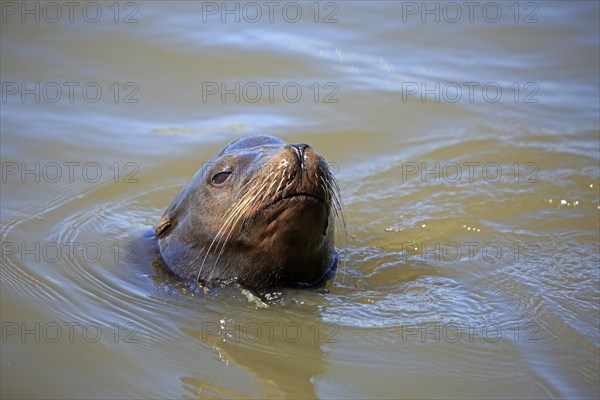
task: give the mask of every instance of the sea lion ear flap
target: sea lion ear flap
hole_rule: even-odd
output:
[[[166,233],[174,224],[174,222],[169,214],[165,214],[161,220],[159,222],[155,231],[155,237],[158,238]]]

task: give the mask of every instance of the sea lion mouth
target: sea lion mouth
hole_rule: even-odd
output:
[[[272,201],[254,212],[250,218],[244,220],[240,228],[240,232],[245,232],[242,237],[256,230],[256,227],[264,227],[269,226],[270,236],[295,240],[299,236],[306,235],[306,237],[316,237],[317,231],[322,236],[327,234],[327,229],[329,225],[329,216],[330,212],[327,200],[317,194],[300,192],[285,195]],[[275,221],[285,221],[282,223],[275,223]]]
[[[328,207],[327,206],[325,199],[313,194],[301,192],[295,193],[284,196],[270,203],[261,210],[262,211],[266,210],[284,201],[288,201],[295,200],[301,201],[303,200],[316,202],[320,204],[324,207]]]
[[[300,193],[296,193],[288,194],[282,197],[271,202],[258,210],[254,215],[256,215],[270,211],[279,206],[283,203],[288,203],[289,207],[293,207],[293,203],[304,203],[306,202],[321,206],[325,209],[328,209],[327,203],[325,199],[314,194],[310,193],[298,192]]]

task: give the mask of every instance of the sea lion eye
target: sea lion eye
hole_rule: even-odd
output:
[[[220,172],[214,175],[211,180],[212,184],[216,185],[220,185],[224,183],[228,179],[232,172],[230,171],[223,171],[225,172]]]

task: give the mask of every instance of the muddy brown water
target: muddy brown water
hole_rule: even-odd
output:
[[[0,75],[2,83],[1,115],[1,394],[3,398],[209,398],[596,398],[599,394],[599,85],[599,5],[595,1],[469,2],[228,2],[27,2],[2,2]],[[291,143],[308,142],[334,166],[346,208],[347,239],[344,264],[328,291],[284,290],[282,305],[264,308],[236,288],[194,294],[157,276],[137,239],[153,228],[170,202],[201,164],[232,139],[256,133],[277,135]]]

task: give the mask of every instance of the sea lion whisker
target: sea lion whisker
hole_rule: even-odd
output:
[[[195,280],[199,281],[203,267],[213,246],[217,243],[217,247],[224,234],[228,228],[228,226],[245,201],[245,196],[248,192],[243,196],[232,206],[232,211],[228,214],[226,219],[222,222],[221,227],[213,239],[205,254],[204,258],[198,272],[197,279]],[[252,179],[245,183],[241,190],[247,187],[252,181]]]
[[[286,168],[281,171],[281,180],[280,180],[278,185],[274,192],[274,194],[275,196],[278,192],[279,194],[279,190],[281,186],[281,185],[285,179],[285,176],[284,176]]]
[[[229,213],[227,219],[222,223],[224,224],[228,223],[231,219],[233,219],[237,212],[241,211],[248,206],[248,203],[254,201],[256,195],[261,193],[261,190],[256,190],[250,185],[251,190],[247,190],[241,198],[232,206]],[[266,179],[263,179],[263,181],[255,181],[251,180],[245,184],[243,188],[247,188],[250,183],[254,183],[256,187],[264,183],[266,183]],[[273,173],[272,173],[265,178],[269,178]]]
[[[213,239],[208,247],[205,254],[199,269],[198,270],[198,275],[196,279],[198,282],[200,279],[200,275],[202,274],[202,270],[210,252],[215,244],[216,243],[218,248],[222,238],[226,231],[230,229],[230,224],[232,230],[235,226],[230,222],[236,217],[236,213],[239,213],[247,200],[246,195],[247,193],[239,199],[232,207],[229,213],[225,219],[226,220],[221,223],[221,227]],[[245,187],[252,181],[248,181],[244,186]]]
[[[342,282],[345,282],[345,276],[347,241],[348,240],[346,223],[344,216],[344,210],[343,203],[341,199],[340,190],[336,180],[331,174],[328,174],[327,179],[320,177],[326,189],[330,193],[332,200],[335,224],[340,228],[339,230],[343,237],[343,248],[341,252],[342,258]]]
[[[216,266],[223,252],[230,237],[238,223],[241,219],[243,215],[243,212],[240,212],[236,219],[231,226],[227,235],[224,240],[218,255],[215,261],[215,266]],[[270,191],[270,190],[274,184],[274,181],[269,188],[265,191],[261,190],[257,190],[255,195],[251,198],[246,201],[247,205],[246,208],[251,208],[252,203],[256,202],[258,194],[263,194],[259,202],[263,200]],[[271,172],[263,182],[266,184],[268,179],[275,173]],[[222,270],[221,275],[225,272],[225,269]],[[217,243],[217,248],[219,245]]]
[[[221,228],[219,234],[223,231],[226,231],[234,228],[246,209],[248,209],[260,194],[264,194],[263,190],[247,190],[244,194],[231,208],[226,219],[223,223]],[[266,180],[262,181],[255,181],[255,186],[262,184],[266,184]],[[271,176],[269,175],[267,178]]]
[[[243,211],[246,210],[260,191],[255,194],[249,191],[248,191],[235,203],[230,210],[227,217],[223,222],[218,234],[220,240],[223,236],[225,232],[232,229],[236,226],[237,222],[242,215],[243,217]]]

